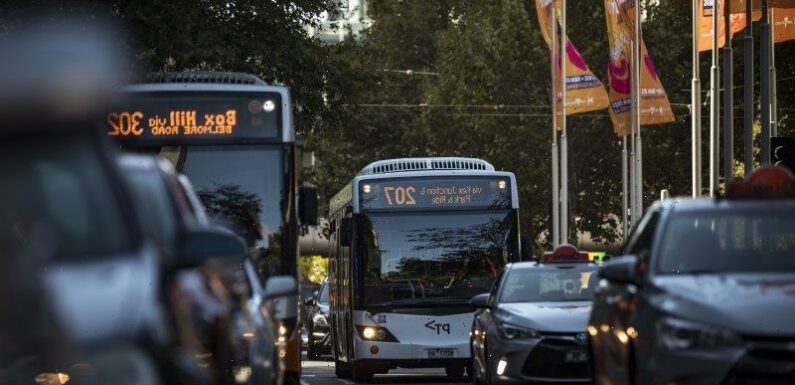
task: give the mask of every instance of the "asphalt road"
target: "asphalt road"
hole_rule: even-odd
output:
[[[414,384],[433,384],[458,385],[471,384],[468,378],[447,378],[444,369],[398,369],[390,371],[387,375],[376,375],[372,384],[387,384],[391,385]],[[334,372],[334,363],[329,361],[311,361],[305,360],[302,364],[302,378],[301,385],[351,385],[356,383],[350,380],[337,379]]]

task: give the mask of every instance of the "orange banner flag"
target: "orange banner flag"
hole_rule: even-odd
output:
[[[772,27],[774,43],[778,43],[795,39],[795,9],[772,9],[773,19]]]
[[[698,48],[699,52],[710,51],[712,48],[712,19],[714,12],[714,4],[715,0],[695,0],[696,4],[699,8],[697,21],[699,34],[698,39]],[[724,1],[720,1],[717,14],[719,18],[718,22],[719,30],[718,40],[719,48],[723,48],[725,44],[725,25],[723,16],[724,14]],[[746,25],[745,14],[731,14],[731,24],[730,39],[734,34],[743,30]],[[752,18],[755,22],[761,18],[761,11],[753,11]]]
[[[795,8],[795,0],[768,0],[768,8],[780,8],[782,9]],[[746,1],[748,0],[733,0],[729,2],[730,6],[730,13],[745,13]],[[761,10],[761,0],[753,0],[753,10]]]
[[[579,52],[567,36],[566,43],[566,101],[567,115],[570,115],[604,109],[608,107],[609,101],[608,95],[600,80],[594,75]],[[553,0],[536,0],[536,9],[543,38],[550,47],[552,46],[551,35],[551,30],[553,22]],[[555,52],[554,61],[556,65],[556,79],[560,79],[561,62],[559,53]],[[558,102],[562,99],[559,82],[555,82],[553,89]],[[556,117],[562,116],[562,109],[559,102]],[[554,27],[558,27],[557,18],[555,18]],[[555,5],[555,14],[557,14],[557,5]]]
[[[635,21],[634,2],[625,0],[605,0],[605,5],[608,35],[610,47],[610,59],[608,64],[610,89],[610,102],[609,111],[616,134],[620,136],[628,135],[631,131],[632,106],[631,101],[632,73],[631,65],[633,52],[634,25]],[[641,85],[639,94],[640,106],[640,125],[652,125],[673,122],[674,118],[667,96],[645,45],[641,39],[640,81]]]

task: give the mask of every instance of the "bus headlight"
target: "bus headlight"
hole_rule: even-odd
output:
[[[397,342],[399,342],[390,331],[385,328],[376,326],[369,326],[357,325],[356,328],[358,332],[362,339],[369,341]]]

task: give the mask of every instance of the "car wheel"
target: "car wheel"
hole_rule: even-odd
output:
[[[374,372],[370,368],[366,368],[364,365],[355,363],[351,365],[352,369],[351,376],[352,380],[358,382],[370,382],[373,380]]]
[[[335,358],[334,360],[335,364],[335,374],[337,378],[343,379],[347,379],[351,378],[351,372],[349,364],[340,361]]]
[[[310,360],[318,360],[319,358],[318,348],[316,347],[314,338],[310,335],[308,338],[307,349],[307,358]]]

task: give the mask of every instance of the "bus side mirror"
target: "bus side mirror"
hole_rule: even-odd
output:
[[[521,235],[520,239],[521,261],[530,261],[533,259],[532,250],[532,244],[530,240],[530,237],[526,235]]]
[[[346,247],[351,246],[352,224],[352,218],[342,218],[340,225],[338,230],[339,232],[340,245]]]
[[[299,219],[302,225],[313,226],[317,226],[318,222],[318,201],[317,192],[315,187],[303,186],[299,188]]]

